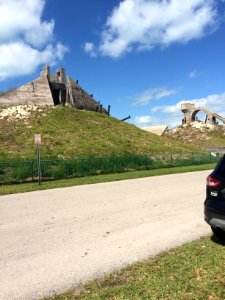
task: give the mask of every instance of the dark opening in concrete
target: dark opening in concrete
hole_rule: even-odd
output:
[[[60,90],[54,90],[53,88],[52,93],[52,95],[55,107],[56,106],[60,104]]]

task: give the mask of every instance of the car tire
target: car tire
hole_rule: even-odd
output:
[[[225,231],[223,231],[223,230],[219,228],[211,227],[212,231],[214,234],[214,235],[220,239],[225,239]]]

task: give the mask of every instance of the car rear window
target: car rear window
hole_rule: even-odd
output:
[[[225,178],[225,156],[223,156],[219,161],[216,167],[215,168],[214,172],[219,176]]]

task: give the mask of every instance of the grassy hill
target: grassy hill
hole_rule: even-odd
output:
[[[174,140],[197,146],[198,147],[225,147],[225,130],[224,126],[215,126],[211,128],[204,125],[205,124],[198,123],[194,123],[194,124],[186,126],[181,126],[172,130],[167,133],[167,136],[173,138]]]
[[[142,130],[132,125],[123,122],[103,114],[93,112],[76,110],[69,107],[43,108],[39,107],[33,108],[32,107],[24,109],[30,113],[25,116],[24,111],[14,107],[13,113],[5,113],[5,111],[0,111],[0,161],[18,158],[34,158],[36,149],[34,142],[34,134],[38,133],[42,135],[42,139],[41,152],[42,158],[65,158],[77,156],[103,156],[129,154],[152,154],[166,152],[173,152],[191,151],[196,150],[196,148],[174,140],[169,137],[161,137]]]

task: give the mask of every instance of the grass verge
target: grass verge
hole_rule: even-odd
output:
[[[65,294],[44,299],[47,300],[88,300],[97,299],[118,300],[140,300],[147,299],[154,300],[159,299],[176,300],[193,300],[197,299],[212,300],[224,299],[225,291],[225,281],[224,277],[225,271],[225,260],[224,243],[216,241],[214,237],[210,238],[203,238],[197,241],[189,243],[166,252],[160,254],[155,257],[129,266],[121,270],[105,276],[104,278],[90,282]]]
[[[41,183],[39,186],[38,183],[28,183],[9,185],[4,185],[0,186],[0,195],[5,195],[9,194],[29,192],[33,191],[50,189],[80,185],[89,184],[117,181],[121,180],[142,178],[146,177],[164,175],[168,174],[172,174],[205,170],[209,170],[215,168],[215,163],[210,164],[192,166],[176,167],[170,168],[139,171],[130,172],[114,174],[101,175],[93,176],[89,176],[80,178],[76,178],[46,182]]]

